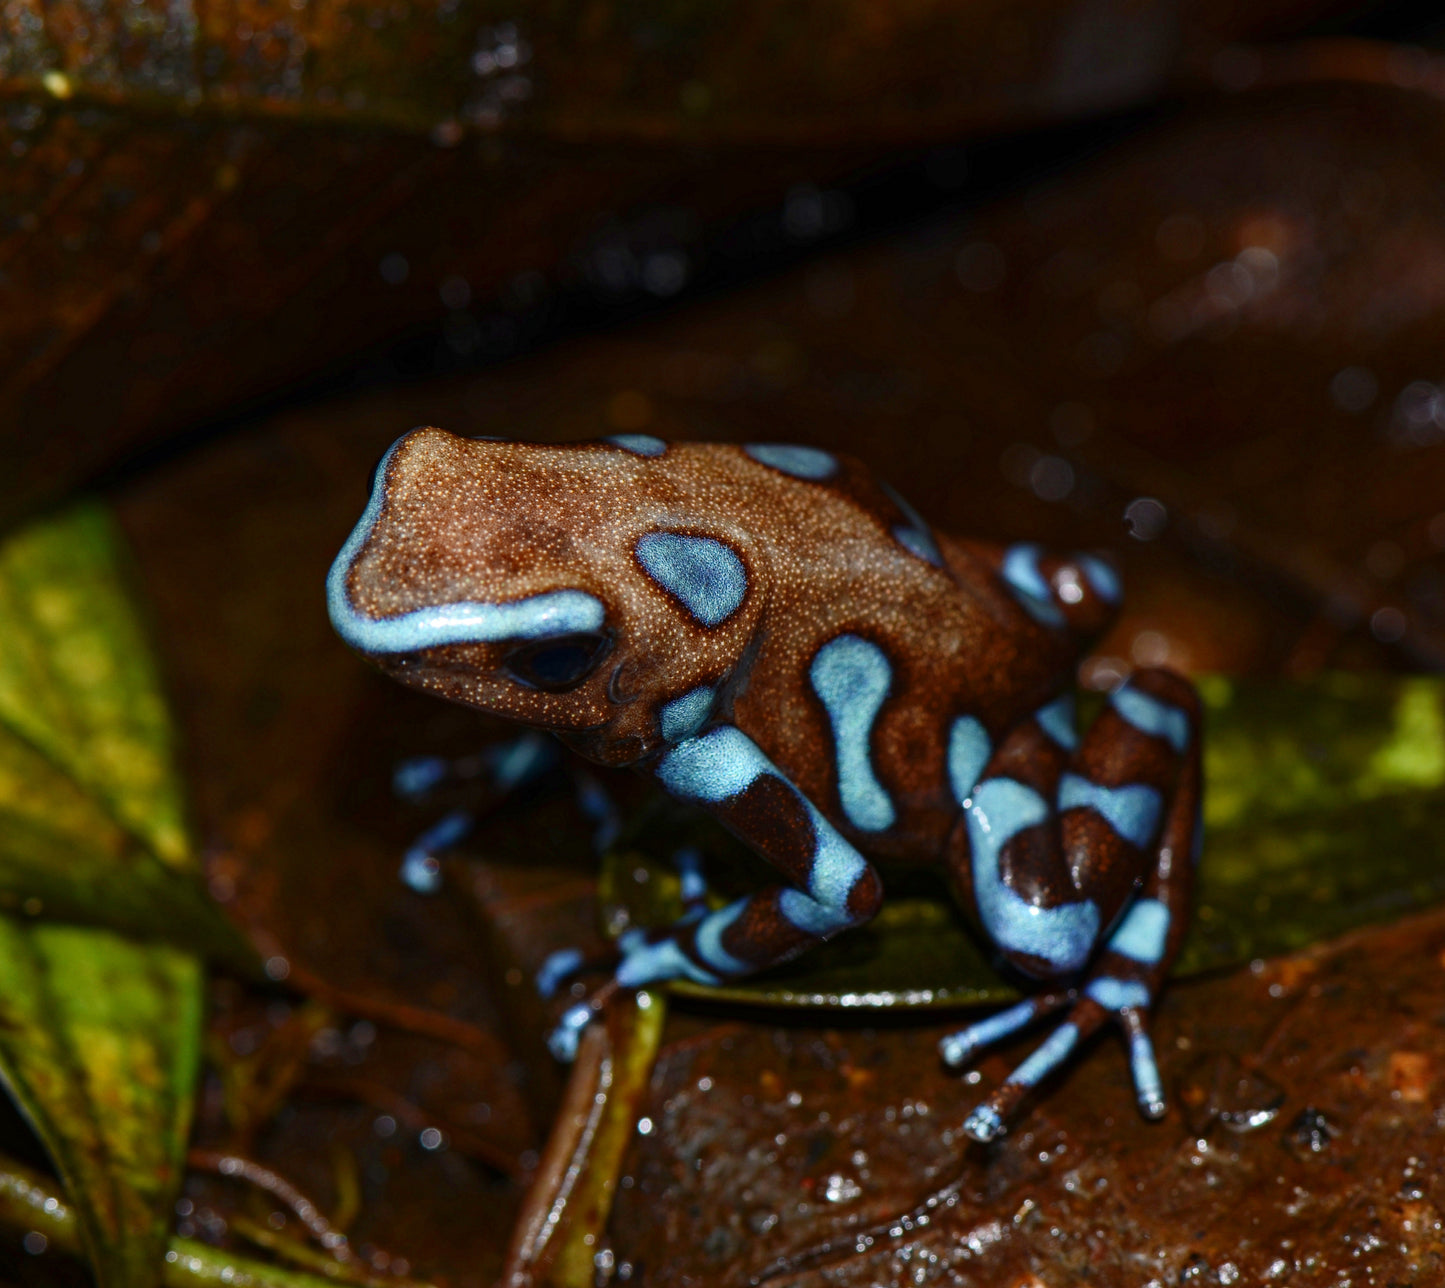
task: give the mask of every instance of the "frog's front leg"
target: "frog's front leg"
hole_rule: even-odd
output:
[[[711,985],[745,976],[788,960],[845,929],[869,920],[881,905],[882,887],[876,871],[744,733],[732,725],[722,725],[672,746],[656,760],[651,770],[672,796],[703,806],[787,877],[787,884],[774,885],[721,909],[681,922],[660,936],[620,941],[623,958],[611,983],[600,996],[566,1011],[552,1041],[553,1052],[565,1058],[602,999],[616,987],[634,988],[679,977]]]
[[[1049,705],[991,751],[981,727],[964,727],[954,738],[982,773],[971,788],[954,779],[965,812],[949,856],[985,931],[1009,961],[1031,977],[1067,982],[1085,972],[1081,987],[1046,992],[944,1039],[939,1050],[953,1066],[1058,1008],[1073,1004],[1064,1020],[1035,1052],[967,1119],[964,1129],[977,1140],[992,1140],[1025,1094],[1067,1059],[1081,1041],[1111,1018],[1123,1028],[1129,1042],[1132,1074],[1141,1111],[1155,1119],[1165,1111],[1163,1092],[1147,1027],[1150,1009],[1186,930],[1199,837],[1201,790],[1197,695],[1187,681],[1166,670],[1143,670],[1114,692],[1107,707],[1077,747],[1068,699]]]

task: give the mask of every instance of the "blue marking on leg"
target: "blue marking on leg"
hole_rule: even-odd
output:
[[[844,813],[853,825],[864,831],[881,831],[893,825],[896,815],[890,798],[873,771],[870,743],[872,728],[888,692],[893,670],[881,647],[856,635],[841,635],[819,649],[810,667],[810,680],[829,717],[834,737],[839,794]]]
[[[1152,1042],[1149,1034],[1141,1029],[1130,1035],[1130,1058],[1132,1078],[1135,1086],[1137,1101],[1143,1113],[1150,1118],[1159,1118],[1165,1112],[1165,1100]]]
[[[652,435],[636,433],[623,433],[604,437],[603,441],[636,455],[646,457],[657,457],[663,455],[668,447],[665,441]]]
[[[653,532],[645,535],[636,542],[635,553],[644,569],[655,582],[680,602],[697,621],[708,627],[716,627],[733,614],[743,602],[748,586],[746,571],[738,555],[722,542],[712,538],[672,532]]]
[[[1066,1060],[1077,1043],[1079,1035],[1077,1027],[1071,1023],[1060,1024],[1039,1047],[1010,1075],[1008,1081],[1020,1085],[1033,1087]]]
[[[581,1032],[593,1018],[594,1011],[587,1002],[579,1002],[566,1010],[547,1040],[549,1050],[559,1062],[570,1063],[575,1059]]]
[[[940,1040],[939,1051],[946,1064],[955,1068],[969,1061],[974,1053],[1001,1040],[1031,1023],[1038,1013],[1032,1001],[1024,1001],[975,1023]]]
[[[1100,930],[1100,912],[1092,900],[1083,900],[1050,908],[1033,906],[1002,882],[999,870],[1000,850],[1018,832],[1048,820],[1051,812],[1038,792],[1013,779],[995,777],[975,787],[966,817],[971,847],[975,896],[981,921],[994,942],[1006,950],[1041,957],[1062,974],[1078,970],[1088,959]]]
[[[749,900],[742,898],[724,908],[704,916],[695,933],[695,945],[704,962],[717,974],[724,977],[735,977],[749,973],[753,968],[747,963],[730,954],[721,946],[721,935],[733,924],[744,909]]]
[[[724,725],[675,746],[662,757],[655,772],[665,788],[680,799],[716,804],[742,793],[761,775],[772,775],[791,790],[804,807],[814,830],[814,849],[810,862],[807,894],[827,908],[845,909],[851,892],[868,867],[861,855],[745,734],[732,725]]]
[[[702,685],[666,703],[661,709],[659,715],[660,727],[663,738],[670,743],[676,743],[694,735],[710,714],[715,695],[713,687]]]
[[[1122,585],[1116,569],[1107,561],[1091,555],[1080,555],[1075,560],[1085,573],[1090,585],[1099,596],[1110,604],[1118,604],[1122,598]]]
[[[1078,738],[1075,721],[1075,707],[1073,694],[1065,694],[1037,710],[1034,719],[1043,730],[1059,747],[1071,751],[1078,747]]]
[[[838,470],[838,462],[832,455],[820,449],[797,445],[769,443],[746,444],[743,449],[748,456],[759,463],[794,477],[810,481],[820,481],[830,477]]]
[[[1108,977],[1102,977],[1090,981],[1085,988],[1085,994],[1109,1011],[1119,1011],[1127,1008],[1146,1009],[1152,1000],[1149,990],[1143,983],[1136,981],[1123,981]]]
[[[1171,915],[1167,906],[1157,899],[1138,899],[1129,908],[1108,941],[1108,950],[1146,965],[1155,965],[1162,959],[1170,927]]]
[[[701,735],[680,743],[665,754],[657,766],[657,775],[667,790],[679,798],[705,803],[718,803],[744,791],[762,774],[771,773],[783,777],[751,739],[733,725],[722,725]]]
[[[1060,811],[1076,808],[1093,808],[1126,841],[1139,848],[1147,848],[1156,836],[1162,809],[1162,798],[1155,788],[1140,783],[1117,788],[1104,787],[1074,774],[1064,774],[1060,781],[1058,803]]]
[[[615,973],[616,982],[622,987],[635,988],[654,982],[683,978],[707,985],[717,985],[720,981],[717,976],[702,969],[687,956],[674,938],[670,936],[655,942],[642,944],[627,954]]]
[[[1165,739],[1176,752],[1182,753],[1189,743],[1191,734],[1190,720],[1187,712],[1126,684],[1112,692],[1110,703],[1124,720],[1144,734]]]
[[[1007,549],[1000,567],[1001,575],[1014,591],[1021,604],[1040,623],[1051,626],[1061,625],[1064,620],[1062,612],[1054,601],[1050,589],[1039,568],[1040,547],[1033,544],[1018,544]]]
[[[813,825],[815,842],[809,873],[808,892],[826,908],[845,910],[851,892],[867,869],[867,863],[859,853],[826,819],[814,805],[799,793]]]
[[[450,772],[450,764],[446,759],[436,756],[420,756],[406,758],[397,764],[393,770],[392,785],[394,794],[403,799],[418,800],[430,793],[433,789],[446,780]]]
[[[404,854],[400,870],[400,878],[408,887],[421,894],[435,894],[441,887],[440,867],[437,852],[454,846],[470,832],[474,821],[470,813],[459,810],[449,813],[422,833]]]
[[[577,973],[583,964],[583,958],[580,950],[573,948],[564,948],[549,954],[537,972],[535,978],[536,989],[541,998],[546,999],[553,997],[564,980]]]
[[[611,796],[599,782],[590,775],[578,771],[575,776],[576,799],[579,807],[587,818],[595,824],[593,839],[594,850],[599,855],[604,854],[611,848],[621,830],[621,816]]]
[[[846,907],[831,906],[792,888],[780,892],[779,909],[783,916],[797,929],[821,939],[829,938],[852,925],[852,918],[846,913]]]
[[[500,791],[509,791],[539,776],[557,762],[557,745],[550,737],[537,733],[527,733],[506,744],[489,749],[492,753],[490,766],[494,786]]]
[[[707,888],[702,869],[702,854],[693,846],[679,848],[672,856],[673,865],[680,878],[680,894],[684,904],[696,903],[704,899],[707,893]]]
[[[1196,812],[1195,821],[1191,836],[1191,857],[1194,864],[1198,864],[1203,852],[1203,819],[1202,812]]]
[[[956,801],[961,805],[969,799],[992,753],[990,738],[982,723],[973,716],[965,715],[954,720],[950,730],[947,760],[950,783]]]
[[[908,525],[896,525],[892,531],[894,538],[914,555],[937,568],[944,568],[944,562],[928,525],[913,507],[889,485],[880,480],[880,486],[908,520]]]

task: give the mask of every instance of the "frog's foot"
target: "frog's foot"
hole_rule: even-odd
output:
[[[679,875],[683,913],[671,926],[651,931],[633,927],[618,938],[615,952],[605,960],[587,957],[573,946],[555,951],[544,960],[535,977],[538,994],[546,1000],[556,996],[564,984],[587,972],[616,966],[615,974],[600,993],[569,1008],[547,1041],[556,1058],[565,1062],[573,1059],[581,1030],[601,1011],[607,997],[619,987],[637,987],[649,982],[685,975],[698,977],[697,969],[686,966],[676,941],[706,915],[707,891],[700,852],[694,847],[682,847],[673,854],[672,861]]]
[[[443,788],[480,783],[500,795],[505,795],[539,778],[559,763],[559,747],[555,740],[535,731],[506,741],[492,744],[471,755],[452,759],[435,756],[409,757],[397,763],[393,771],[392,786],[395,796],[419,804]]]
[[[471,832],[476,818],[467,810],[456,810],[449,813],[422,832],[404,854],[399,873],[401,881],[419,894],[437,894],[442,883],[440,854],[463,840]]]
[[[568,1007],[547,1039],[548,1047],[554,1058],[563,1063],[570,1063],[575,1060],[581,1033],[597,1017],[603,1012],[608,1002],[619,989],[615,976],[588,998]]]
[[[1121,1026],[1128,1040],[1132,1073],[1139,1109],[1149,1119],[1161,1118],[1166,1107],[1147,1021],[1153,998],[1150,989],[1140,980],[1096,977],[1085,986],[1081,995],[1072,992],[1053,993],[1022,1003],[943,1040],[939,1045],[945,1061],[951,1065],[963,1063],[978,1050],[1004,1038],[1065,1005],[1073,1003],[1064,1020],[964,1122],[964,1131],[973,1139],[986,1143],[998,1137],[1023,1098],[1070,1057],[1077,1047],[1110,1019]]]

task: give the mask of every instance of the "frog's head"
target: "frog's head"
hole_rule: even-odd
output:
[[[764,599],[764,571],[743,530],[733,525],[727,479],[708,449],[634,436],[598,443],[551,445],[467,439],[426,427],[396,442],[376,468],[368,507],[331,568],[327,593],[332,622],[345,640],[397,679],[454,700],[584,741],[589,755],[617,764],[634,760],[662,744],[657,706],[683,691],[719,688],[744,656]]]

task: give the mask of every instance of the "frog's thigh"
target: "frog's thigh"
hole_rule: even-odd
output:
[[[1160,844],[1187,752],[1194,752],[1196,713],[1190,686],[1169,672],[1147,670],[1121,688],[1079,745],[1066,698],[1043,709],[991,749],[981,728],[957,725],[950,767],[964,816],[950,846],[949,860],[973,904],[982,929],[1013,964],[1035,978],[1065,977],[1081,970],[1140,884],[1148,884],[1165,850]],[[1187,890],[1178,896],[1179,909],[1145,910],[1140,927],[1152,933],[1149,918],[1163,916],[1166,935],[1182,913]]]
[[[785,875],[789,884],[770,887],[677,930],[669,939],[630,955],[618,972],[618,983],[634,986],[654,979],[684,976],[709,982],[744,975],[790,958],[846,928],[867,920],[876,912],[882,893],[877,873],[746,735],[733,726],[722,726],[678,744],[662,756],[653,772],[673,796],[702,805]]]

